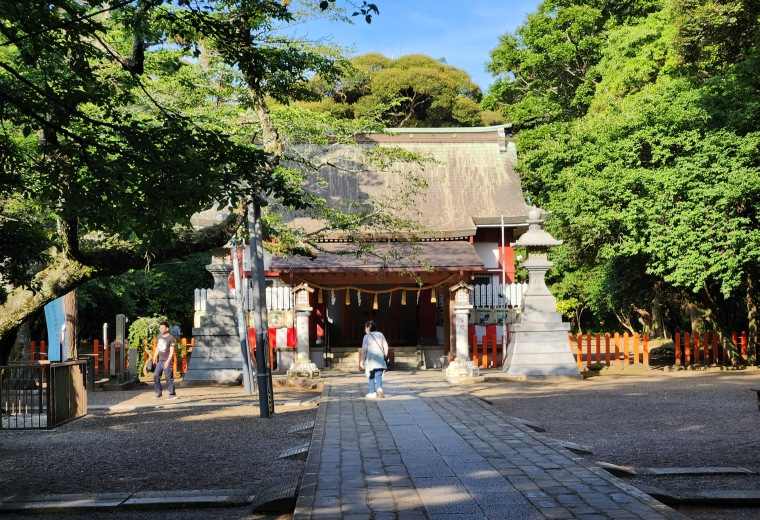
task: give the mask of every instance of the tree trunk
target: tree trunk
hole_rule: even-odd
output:
[[[0,305],[0,359],[6,359],[14,343],[6,338],[14,337],[19,326],[26,320],[42,310],[47,303],[70,292],[91,279],[121,274],[131,269],[141,268],[145,266],[146,253],[139,249],[139,244],[127,243],[80,254],[82,261],[72,259],[68,256],[54,251],[49,265],[36,274],[33,281],[37,288],[36,293],[24,287],[12,287],[5,302]],[[247,206],[242,202],[222,223],[182,235],[168,248],[161,250],[160,260],[167,260],[220,247],[230,239],[247,216]]]
[[[76,289],[66,294],[62,297],[62,303],[66,330],[66,334],[61,346],[62,359],[77,359],[78,331],[77,292]]]
[[[747,279],[747,287],[746,291],[747,307],[748,329],[747,359],[751,360],[755,358],[755,355],[758,333],[757,329],[758,325],[758,313],[755,284],[753,275],[748,272]]]
[[[662,336],[664,339],[668,339],[667,335],[668,335],[667,331],[664,325],[664,319],[659,305],[654,305],[652,308],[652,337],[658,337]]]
[[[15,341],[8,357],[8,361],[30,361],[31,359],[30,345],[31,337],[31,331],[30,326],[31,318],[30,318],[23,321],[21,325],[16,330],[16,336]]]
[[[691,337],[695,337],[696,335],[700,333],[700,328],[704,323],[703,314],[696,303],[688,302],[687,307],[689,312],[691,324]]]
[[[721,345],[725,348],[727,353],[730,358],[733,365],[741,365],[745,364],[737,345],[731,342],[731,332],[728,326],[720,316],[719,309],[720,302],[715,299],[708,288],[707,284],[704,284],[702,289],[697,293],[698,303],[703,319],[712,326],[713,330],[719,333],[720,341]]]

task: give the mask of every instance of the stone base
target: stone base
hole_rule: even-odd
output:
[[[575,357],[571,351],[568,340],[569,323],[558,322],[552,323],[529,320],[535,313],[521,317],[521,322],[511,325],[512,335],[508,348],[506,360],[501,370],[506,378],[513,380],[552,380],[582,379]]]
[[[287,377],[290,379],[294,378],[317,379],[320,377],[320,372],[315,363],[308,361],[300,361],[292,364],[287,371]]]
[[[454,359],[446,369],[446,377],[464,378],[475,377],[479,376],[479,369],[472,360],[468,359],[464,360]]]
[[[102,389],[104,391],[123,391],[130,390],[136,387],[138,383],[136,379],[131,379],[124,381],[119,382],[119,378],[111,378],[109,381],[103,384]]]

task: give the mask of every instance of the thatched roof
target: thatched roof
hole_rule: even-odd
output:
[[[335,145],[319,147],[299,147],[297,153],[320,165],[319,175],[312,177],[308,187],[310,191],[334,204],[363,197],[380,197],[387,192],[389,186],[400,186],[400,176],[392,170],[400,170],[425,178],[429,187],[419,196],[415,206],[421,213],[416,219],[432,237],[463,237],[475,234],[477,225],[496,225],[503,214],[506,224],[524,224],[530,209],[524,201],[519,177],[513,170],[517,160],[514,143],[508,141],[505,135],[510,126],[497,127],[429,129],[388,129],[396,135],[372,134],[361,136],[358,145]],[[396,163],[384,170],[368,167],[365,163],[362,152],[378,146],[395,146],[435,159],[421,165],[413,163]],[[286,221],[310,231],[319,229],[321,224],[295,214],[286,216]],[[339,234],[329,237],[339,239]]]
[[[431,129],[388,129],[391,134],[370,134],[359,137],[359,145],[300,146],[288,152],[319,165],[319,174],[310,176],[308,190],[334,204],[363,197],[381,197],[386,194],[389,186],[400,186],[400,176],[392,170],[401,170],[426,179],[428,187],[417,200],[416,207],[420,213],[417,220],[432,238],[466,237],[475,234],[477,226],[499,224],[502,214],[507,225],[525,224],[530,207],[524,201],[519,176],[512,170],[517,161],[515,147],[505,134],[510,131],[511,124],[488,127]],[[397,163],[384,170],[366,166],[364,152],[379,146],[396,146],[435,159],[422,165],[411,163]],[[298,214],[285,215],[285,221],[308,231],[316,231],[322,227],[319,223]],[[193,217],[193,225],[200,226],[212,224],[216,215],[215,208]],[[327,238],[340,239],[340,234],[333,234]]]

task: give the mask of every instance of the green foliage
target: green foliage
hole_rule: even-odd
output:
[[[112,323],[115,315],[121,313],[131,319],[141,316],[163,315],[186,331],[192,327],[194,306],[194,289],[199,288],[207,288],[213,286],[213,281],[205,266],[210,263],[210,256],[207,252],[163,264],[153,265],[150,270],[132,270],[122,275],[89,281],[78,289],[79,317],[80,337],[98,337],[103,322]]]
[[[137,348],[138,353],[137,357],[138,361],[137,374],[143,374],[143,352],[147,352],[149,356],[153,356],[152,347],[152,341],[158,337],[160,323],[168,320],[167,316],[155,315],[151,317],[141,317],[132,322],[129,328],[128,341],[131,348]]]
[[[371,53],[351,58],[351,66],[339,78],[327,78],[321,75],[312,80],[311,87],[320,100],[303,105],[315,110],[328,112],[338,117],[376,119],[391,127],[414,127],[477,126],[483,124],[478,103],[481,98],[480,88],[474,83],[466,72],[424,55],[407,55],[394,60],[377,53]],[[495,119],[493,115],[489,115],[489,122]]]
[[[621,4],[600,4],[581,0],[568,4],[543,3],[514,36],[508,35],[493,54],[492,70],[503,75],[486,100],[530,127],[518,134],[521,176],[534,202],[554,212],[548,230],[566,242],[552,254],[557,266],[553,281],[561,300],[588,306],[599,317],[611,312],[625,326],[637,327],[637,317],[654,304],[672,308],[689,301],[698,304],[711,326],[728,336],[732,326],[754,327],[755,281],[760,273],[760,104],[756,39],[759,26],[755,4],[700,1],[644,4],[626,16],[619,16]],[[578,44],[575,53],[562,52],[561,35]],[[570,74],[567,65],[582,55],[587,66]],[[722,39],[729,26],[736,31],[734,39]],[[744,307],[745,317],[738,324],[734,316]],[[584,41],[597,43],[582,47]]]

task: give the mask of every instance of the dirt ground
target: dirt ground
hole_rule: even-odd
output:
[[[732,466],[760,470],[760,416],[756,395],[750,388],[760,388],[760,370],[752,370],[731,372],[689,372],[667,373],[656,371],[640,376],[623,375],[595,377],[584,380],[555,383],[533,382],[506,382],[481,384],[469,388],[473,394],[486,399],[504,413],[542,425],[548,437],[574,442],[593,452],[589,459],[633,467],[721,467]],[[629,480],[632,484],[639,482],[671,491],[714,489],[760,489],[760,476],[732,477],[639,477]],[[691,518],[708,520],[721,519],[741,520],[760,517],[760,508],[711,508],[684,506],[678,509]]]
[[[143,408],[121,411],[98,410],[52,431],[0,433],[0,495],[57,493],[120,492],[237,488],[257,488],[268,480],[302,473],[304,462],[297,460],[276,460],[277,455],[285,449],[301,444],[310,438],[311,433],[287,434],[287,428],[316,417],[316,405],[294,406],[276,406],[276,413],[268,420],[259,419],[258,396],[244,396],[242,388],[185,388],[181,386],[176,389],[180,399],[172,401],[152,399],[153,391],[149,386],[126,392],[95,392],[88,396],[90,405],[116,405],[169,404],[168,409]],[[275,394],[276,401],[306,398],[322,394],[321,388],[314,390],[278,389]],[[210,401],[249,401],[251,404],[215,407],[194,407],[186,405]]]

